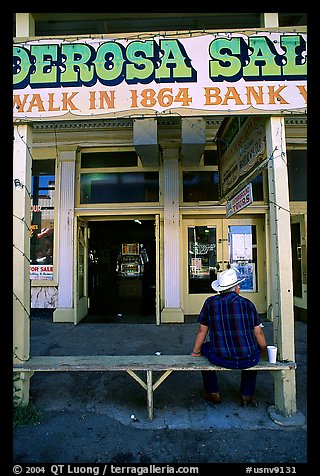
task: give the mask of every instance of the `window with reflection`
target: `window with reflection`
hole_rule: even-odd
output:
[[[217,260],[216,251],[216,227],[210,226],[190,226],[188,229],[188,278],[189,294],[212,293],[211,282],[217,278],[216,261]]]
[[[204,166],[218,166],[218,153],[217,149],[213,149],[215,150],[205,150],[204,153]]]
[[[260,174],[257,176],[251,181],[252,187],[253,201],[263,201],[263,178],[262,174]]]
[[[128,172],[118,173],[114,173],[82,173],[80,179],[80,204],[108,203],[146,202],[159,202],[159,176],[158,172]]]
[[[81,157],[81,168],[93,168],[116,167],[136,167],[138,164],[138,157],[136,151],[118,151],[108,152],[82,152]]]
[[[183,201],[186,202],[213,201],[219,201],[219,183],[218,172],[212,171],[193,171],[189,172],[185,171],[183,174]]]
[[[30,252],[30,279],[35,280],[53,280],[53,254],[54,232],[54,217],[55,189],[54,160],[40,160],[33,162],[32,169],[31,195],[32,199],[31,204]]]

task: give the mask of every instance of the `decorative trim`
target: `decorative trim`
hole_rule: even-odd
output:
[[[122,119],[102,120],[69,121],[39,122],[34,122],[32,125],[34,130],[39,131],[54,130],[77,130],[88,129],[125,128],[133,128],[133,119]],[[285,125],[290,126],[294,126],[298,125],[303,126],[307,125],[307,116],[298,117],[293,117],[285,118]],[[166,117],[162,118],[158,118],[158,126],[168,126],[172,127],[180,123],[179,118],[175,117],[169,118]],[[205,118],[207,126],[219,127],[225,118]]]
[[[87,121],[67,121],[45,122],[36,122],[32,124],[34,130],[51,130],[55,129],[62,130],[100,129],[111,128],[129,128],[133,127],[133,120],[122,120],[103,120],[95,121],[97,120]]]

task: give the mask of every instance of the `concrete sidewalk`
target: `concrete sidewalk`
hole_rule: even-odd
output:
[[[152,431],[171,430],[222,432],[227,439],[228,430],[235,431],[239,430],[276,431],[285,442],[284,432],[288,432],[288,447],[294,448],[292,430],[299,433],[299,448],[296,452],[297,461],[306,462],[307,372],[307,324],[302,322],[295,322],[297,402],[297,407],[300,417],[300,425],[287,428],[274,422],[268,414],[268,408],[274,404],[273,377],[267,372],[259,372],[257,380],[256,397],[259,403],[258,408],[242,408],[239,403],[239,373],[235,371],[218,373],[222,403],[217,405],[204,401],[201,395],[202,389],[202,380],[200,372],[174,372],[157,389],[154,394],[154,419],[151,423],[147,418],[146,391],[125,372],[83,372],[37,373],[31,378],[30,400],[43,410],[44,416],[58,415],[65,418],[75,416],[79,419],[84,415],[94,420],[98,419],[121,428],[127,428],[128,432],[142,430]],[[118,324],[81,323],[77,326],[67,323],[54,323],[48,318],[39,317],[31,319],[31,355],[86,355],[107,354],[111,355],[124,354],[131,355],[160,353],[165,354],[190,354],[198,325],[195,320],[185,324],[127,324],[120,320]],[[45,423],[34,427],[16,429],[14,438],[15,456],[18,460],[26,449],[26,444],[23,440],[23,434],[36,439],[37,429]],[[266,321],[264,329],[268,344],[272,343],[272,323]],[[268,458],[276,457],[274,452],[272,457],[269,453]],[[246,445],[246,436],[242,444]]]
[[[53,410],[84,408],[89,411],[95,411],[102,414],[110,413],[124,424],[131,424],[130,416],[134,414],[137,419],[136,426],[151,428],[171,427],[178,428],[236,428],[275,427],[266,409],[274,403],[273,377],[268,373],[258,373],[256,396],[260,405],[256,411],[239,406],[239,371],[218,373],[223,403],[215,407],[201,399],[202,381],[200,372],[173,372],[165,382],[154,393],[154,421],[147,421],[146,392],[130,376],[123,372],[116,373],[110,372],[45,374],[41,373],[33,376],[31,382],[32,387],[31,394],[34,400],[42,407]],[[186,324],[166,324],[158,326],[151,324],[123,324],[120,319],[119,324],[80,324],[76,326],[68,323],[53,323],[48,319],[32,319],[31,332],[31,355],[93,355],[104,354],[113,355],[122,354],[127,355],[154,354],[158,352],[165,354],[188,354],[192,348],[195,334],[198,326],[197,322]],[[297,396],[297,409],[306,417],[306,324],[296,321],[296,326]],[[266,321],[264,330],[268,343],[272,343],[272,323]]]

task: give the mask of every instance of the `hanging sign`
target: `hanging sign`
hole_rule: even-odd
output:
[[[222,198],[236,193],[242,182],[244,187],[247,176],[251,183],[254,176],[258,174],[258,167],[267,157],[266,142],[265,118],[257,116],[248,117],[242,116],[236,117],[226,118],[220,127],[217,136],[217,141],[219,176],[219,190],[220,198]]]
[[[227,202],[226,207],[226,217],[228,218],[235,214],[252,203],[253,202],[252,185],[251,183],[250,183],[229,201]]]
[[[181,115],[226,114],[227,112],[265,114],[305,111],[307,102],[307,61],[306,57],[307,39],[302,26],[301,32],[282,30],[275,31],[251,30],[244,32],[224,32],[201,34],[185,37],[179,35],[126,39],[102,37],[98,38],[58,39],[39,38],[23,42],[15,42],[13,48],[13,118],[39,119],[48,118],[73,119],[77,116],[84,118],[147,114],[177,113]]]

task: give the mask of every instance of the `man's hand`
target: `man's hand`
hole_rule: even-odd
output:
[[[260,349],[260,357],[264,359],[268,359],[268,355],[267,348],[265,347],[261,348]]]
[[[203,324],[199,324],[199,325],[195,339],[194,346],[193,344],[193,349],[196,349],[196,352],[192,351],[190,356],[197,357],[202,356],[201,349],[203,342],[204,342],[209,329],[208,326],[204,326]]]

